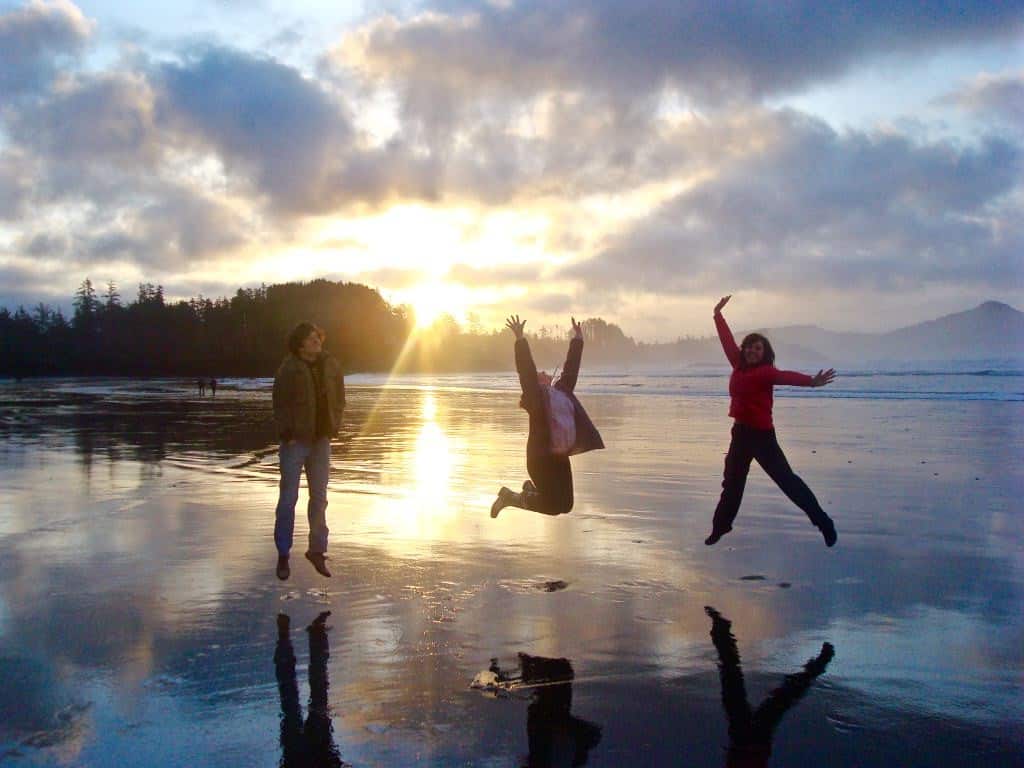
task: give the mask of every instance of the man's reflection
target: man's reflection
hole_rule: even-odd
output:
[[[546,658],[519,653],[520,675],[508,675],[501,670],[496,660],[492,661],[491,670],[501,682],[533,689],[532,699],[527,712],[527,724],[529,751],[527,768],[554,768],[558,766],[583,766],[587,761],[589,751],[600,742],[601,726],[571,715],[573,669],[569,660],[562,658]]]
[[[818,656],[805,664],[803,671],[785,676],[781,686],[772,691],[762,704],[752,713],[747,697],[736,640],[731,631],[731,623],[710,606],[704,610],[712,620],[711,637],[718,654],[723,705],[729,722],[730,745],[726,765],[730,768],[754,768],[767,765],[773,733],[787,710],[803,696],[816,678],[823,673],[834,655],[834,648],[829,642],[824,642]]]
[[[341,758],[333,739],[333,732],[328,703],[328,685],[327,664],[329,653],[326,621],[331,611],[324,611],[308,626],[310,696],[307,719],[303,724],[296,674],[296,659],[290,638],[290,617],[284,613],[277,616],[278,636],[274,659],[282,709],[281,734],[282,757],[280,764],[283,768],[339,768],[347,765]]]

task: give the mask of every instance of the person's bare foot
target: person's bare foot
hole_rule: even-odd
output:
[[[326,562],[327,556],[322,553],[316,553],[307,551],[305,554],[306,559],[311,563],[317,572],[326,577],[331,577],[332,574],[327,567]]]
[[[277,578],[283,581],[288,579],[290,575],[289,557],[286,555],[279,555],[277,561],[276,572]]]

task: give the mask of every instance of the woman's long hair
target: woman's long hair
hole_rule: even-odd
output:
[[[758,341],[762,342],[764,353],[762,360],[758,365],[774,365],[775,359],[775,352],[769,340],[763,335],[759,333],[749,333],[743,340],[740,346],[741,355],[739,369],[746,369],[756,367],[747,363],[745,353],[745,351],[749,346]]]

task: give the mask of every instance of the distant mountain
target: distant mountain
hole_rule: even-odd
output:
[[[988,301],[973,309],[945,316],[883,334],[848,333],[831,332],[814,326],[794,326],[768,330],[764,333],[773,341],[780,358],[791,359],[782,353],[783,348],[793,352],[798,361],[896,360],[952,360],[1002,358],[1024,359],[1024,313],[1004,303]]]

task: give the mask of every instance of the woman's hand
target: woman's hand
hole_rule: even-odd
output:
[[[726,295],[720,299],[720,300],[716,305],[714,310],[714,314],[719,314],[726,304],[727,304],[731,297],[731,295]]]
[[[571,317],[571,322],[573,331],[573,335],[575,339],[583,339],[583,335],[582,331],[581,324],[576,321],[574,317]]]
[[[514,334],[516,339],[518,340],[523,338],[523,332],[526,321],[520,319],[518,315],[513,315],[506,319],[506,325]]]
[[[820,370],[817,374],[812,377],[812,387],[822,387],[833,382],[835,375],[835,370],[830,368],[826,371]]]

